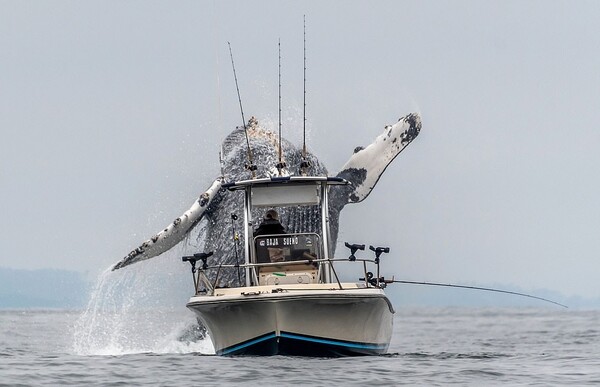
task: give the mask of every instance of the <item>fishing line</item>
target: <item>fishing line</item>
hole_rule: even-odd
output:
[[[544,298],[523,293],[516,292],[483,287],[449,284],[429,282],[410,281],[404,280],[392,280],[390,281],[384,281],[387,283],[395,283],[406,284],[423,285],[434,286],[447,287],[468,289],[486,291],[508,294],[521,296],[548,302],[565,308],[569,308],[566,305]]]

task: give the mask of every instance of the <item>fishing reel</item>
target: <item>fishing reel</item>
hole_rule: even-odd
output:
[[[300,167],[302,169],[306,169],[312,166],[312,163],[309,161],[305,159],[304,158],[301,162]]]
[[[207,261],[208,258],[213,255],[212,251],[208,253],[196,253],[190,256],[183,256],[182,259],[183,262],[187,262],[186,261],[190,263],[192,268],[192,273],[196,273],[196,262],[199,260],[203,261],[202,262],[202,270],[206,270],[208,268]]]
[[[386,279],[382,276],[378,278],[375,278],[372,272],[367,272],[366,275],[366,281],[371,285],[374,287],[378,287],[382,289],[387,287],[387,284],[396,282],[395,281],[393,276],[391,280]],[[365,281],[365,278],[359,278],[360,281]]]
[[[252,172],[255,172],[257,170],[257,166],[255,164],[251,163],[247,163],[244,165],[245,169],[246,169]]]
[[[303,157],[301,162],[300,165],[299,171],[302,176],[303,174],[303,176],[307,174],[307,170],[311,167],[312,167],[312,163],[305,158]]]
[[[236,245],[239,238],[239,237],[236,231],[235,232],[235,227],[234,222],[238,220],[238,216],[234,213],[232,213],[231,216],[232,225],[233,235],[234,242],[236,242]],[[237,255],[237,251],[236,249],[236,253]]]

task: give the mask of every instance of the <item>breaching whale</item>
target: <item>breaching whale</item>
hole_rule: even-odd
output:
[[[236,254],[232,228],[243,230],[241,216],[236,220],[231,216],[235,209],[243,208],[243,195],[222,189],[223,183],[248,179],[250,174],[245,165],[247,161],[246,130],[249,140],[257,175],[261,177],[297,174],[303,160],[302,151],[285,139],[280,140],[286,167],[283,171],[275,168],[279,158],[279,138],[277,134],[262,128],[253,116],[245,127],[238,127],[225,138],[222,145],[222,173],[193,204],[191,208],[161,231],[144,242],[111,268],[115,270],[160,255],[179,243],[205,218],[206,224],[204,251],[212,251],[218,264],[235,264]],[[340,172],[335,175],[349,181],[351,185],[330,187],[329,213],[331,232],[331,257],[335,252],[340,212],[346,204],[361,202],[368,196],[389,164],[417,137],[421,129],[421,119],[418,113],[412,113],[400,118],[395,124],[385,126],[384,131],[367,147],[357,147]],[[280,212],[280,221],[289,233],[310,232],[319,229],[321,220],[318,211],[310,207],[287,207]],[[329,176],[326,167],[312,154],[306,153],[305,157],[309,164],[306,174],[314,176]],[[221,283],[230,284],[234,279],[234,275],[221,277]],[[262,219],[262,214],[253,212],[253,219]]]

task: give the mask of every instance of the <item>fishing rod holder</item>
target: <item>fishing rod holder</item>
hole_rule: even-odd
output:
[[[385,253],[389,253],[390,249],[389,247],[375,247],[369,244],[369,249],[375,253],[375,258],[372,262],[376,265],[377,274],[375,277],[372,272],[367,272],[366,262],[363,259],[364,278],[359,278],[360,281],[365,281],[366,286],[370,285],[379,288],[385,288],[388,282],[383,278],[385,277],[380,277],[380,258],[381,254]],[[349,261],[354,262],[357,260],[355,254],[358,250],[365,251],[365,245],[355,244],[350,244],[347,242],[345,242],[345,247],[349,248],[351,253],[348,259]]]
[[[387,284],[386,283],[383,277],[380,277],[380,257],[382,253],[389,253],[390,249],[389,247],[375,247],[371,245],[370,244],[369,249],[374,252],[375,252],[375,257],[374,261],[376,265],[377,271],[377,275],[375,279],[374,277],[375,283],[374,287],[375,286],[381,288],[385,288]]]
[[[182,259],[183,262],[189,262],[191,265],[192,276],[194,284],[195,294],[197,294],[200,292],[199,287],[201,281],[204,283],[206,288],[212,292],[213,289],[210,285],[210,283],[206,277],[204,271],[209,268],[207,261],[209,257],[213,255],[213,251],[206,253],[196,253],[190,256],[183,256]],[[196,264],[199,259],[202,263],[201,268],[197,271]]]
[[[370,244],[369,249],[374,252],[375,252],[376,257],[375,259],[375,263],[378,264],[379,264],[381,254],[384,253],[389,253],[390,249],[389,247],[374,247],[371,245]]]
[[[238,285],[241,286],[241,275],[239,265],[239,261],[238,244],[239,238],[237,232],[236,233],[235,223],[238,219],[238,217],[235,213],[231,213],[232,236],[233,238],[234,246],[235,250],[235,261],[237,268]]]
[[[365,246],[363,243],[362,245],[358,244],[350,244],[347,242],[345,242],[345,247],[349,248],[351,253],[348,259],[348,260],[352,262],[356,261],[356,258],[355,253],[359,250],[360,250],[364,251],[365,247]]]
[[[189,262],[191,265],[192,269],[192,273],[196,273],[196,264],[198,260],[202,260],[202,270],[204,270],[208,269],[207,259],[211,256],[213,255],[213,251],[208,253],[196,253],[190,256],[183,256],[182,259],[183,262]]]

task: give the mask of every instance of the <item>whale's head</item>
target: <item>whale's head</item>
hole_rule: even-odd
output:
[[[224,176],[227,181],[232,181],[250,178],[252,173],[246,168],[249,164],[248,143],[249,145],[253,163],[256,167],[256,177],[262,177],[294,175],[299,174],[301,164],[303,160],[303,150],[284,138],[281,139],[282,161],[286,164],[286,168],[280,171],[276,168],[279,161],[279,138],[278,134],[261,126],[256,118],[252,117],[248,122],[246,129],[238,127],[226,137],[222,144],[222,167]],[[307,151],[305,157],[309,164],[306,174],[311,175],[327,175],[327,170],[313,154]],[[246,141],[246,130],[248,139]]]

